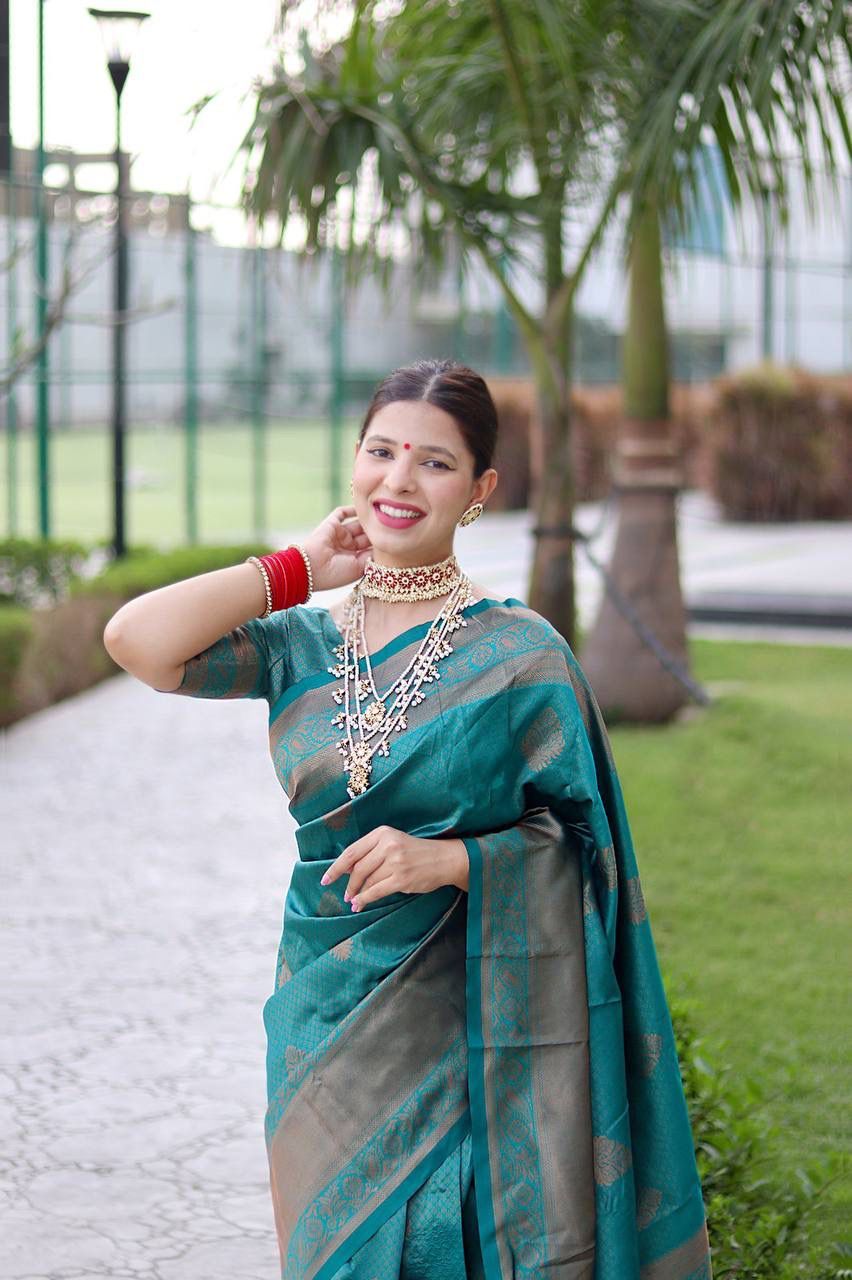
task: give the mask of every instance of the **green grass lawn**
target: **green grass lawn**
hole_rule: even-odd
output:
[[[850,912],[849,850],[852,827],[852,652],[844,649],[694,641],[690,647],[697,676],[720,689],[714,706],[670,728],[614,728],[611,736],[633,830],[639,867],[661,964],[673,988],[693,1002],[699,1032],[707,1037],[706,1053],[758,1079],[772,1095],[765,1104],[765,1115],[781,1130],[777,1161],[786,1173],[810,1157],[849,1146],[843,1112],[850,1100],[848,995]],[[833,1185],[813,1237],[825,1242],[849,1237],[852,1191],[848,1180]]]
[[[270,531],[317,524],[339,501],[346,503],[358,422],[352,418],[344,423],[339,450],[342,493],[335,500],[329,490],[331,435],[327,421],[298,421],[270,424],[263,438],[259,472],[265,479],[267,525]],[[169,426],[130,429],[126,439],[126,541],[180,546],[186,537],[186,484],[185,439],[182,429]],[[54,431],[50,442],[51,535],[88,541],[112,537],[112,440],[106,428]],[[204,426],[199,430],[197,496],[199,536],[202,542],[241,542],[255,537],[252,481],[255,444],[249,423]],[[28,431],[18,436],[17,465],[18,536],[38,535],[35,435]],[[8,474],[5,456],[0,472],[0,518],[4,532],[8,530]]]

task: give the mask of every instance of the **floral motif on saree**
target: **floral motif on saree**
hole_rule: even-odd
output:
[[[546,620],[518,600],[479,600],[465,609],[468,625],[387,757],[376,756],[370,789],[350,800],[338,751],[329,657],[341,636],[327,610],[303,606],[246,623],[189,662],[178,692],[205,697],[264,697],[268,701],[270,754],[294,816],[299,857],[288,889],[273,992],[266,1004],[268,1110],[265,1128],[283,1280],[712,1280],[705,1214],[672,1026],[617,774],[599,708],[571,648]],[[347,845],[382,823],[424,838],[451,835],[463,838],[471,866],[467,894],[449,885],[426,895],[395,893],[352,913],[342,897],[346,876],[323,888],[319,877]],[[429,624],[405,631],[370,658],[382,688],[402,671]]]

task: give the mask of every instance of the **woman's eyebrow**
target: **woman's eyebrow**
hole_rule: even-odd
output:
[[[449,450],[442,446],[426,444],[426,445],[415,446],[422,451],[441,453],[445,454],[455,462],[457,460],[454,454]],[[398,441],[382,435],[372,434],[366,439],[396,445]]]

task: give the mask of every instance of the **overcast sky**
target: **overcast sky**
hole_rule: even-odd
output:
[[[255,76],[267,69],[278,0],[141,0],[126,6],[147,9],[152,15],[141,27],[122,101],[123,144],[133,157],[133,183],[137,188],[184,193],[189,181],[193,197],[232,203],[237,200],[243,163],[240,157],[225,175],[252,116],[251,95],[242,102]],[[45,135],[47,146],[66,146],[78,151],[110,152],[114,145],[115,100],[99,29],[82,0],[45,0]],[[30,147],[38,141],[37,0],[11,0],[11,129],[15,146]],[[194,101],[218,89],[221,99],[208,106],[192,132],[185,113]],[[85,174],[85,186],[110,191],[114,184],[114,168]]]

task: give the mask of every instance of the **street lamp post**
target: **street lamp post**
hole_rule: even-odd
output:
[[[114,558],[123,557],[126,552],[125,529],[125,460],[124,447],[126,427],[125,384],[125,349],[128,282],[126,211],[127,178],[121,147],[121,96],[129,71],[131,48],[142,22],[150,16],[146,12],[89,8],[89,12],[98,22],[104,42],[108,67],[116,95],[116,225],[115,234],[116,256],[114,284],[113,348],[113,424]]]

